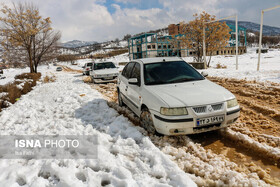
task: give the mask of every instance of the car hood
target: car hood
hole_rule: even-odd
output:
[[[169,107],[195,106],[223,102],[230,99],[236,97],[230,92],[224,88],[210,81],[206,80],[202,80],[200,81],[195,81],[182,83],[172,84],[159,85],[147,86],[147,90],[151,92],[155,95],[162,99]]]
[[[109,68],[107,69],[93,70],[93,73],[98,75],[109,74],[114,74],[119,73],[117,68]]]

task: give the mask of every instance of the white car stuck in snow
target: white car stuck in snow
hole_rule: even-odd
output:
[[[139,59],[131,62],[126,65],[118,79],[117,89],[118,93],[119,106],[127,105],[140,119],[141,126],[151,133],[159,133],[167,135],[171,135],[192,134],[224,128],[235,122],[238,118],[240,114],[240,108],[234,95],[224,88],[206,79],[191,66],[180,58],[174,57],[165,57],[161,58],[153,58]]]
[[[92,71],[90,71],[90,76],[91,76],[94,83],[101,83],[116,82],[119,74],[118,68],[115,66],[113,62],[94,62],[92,67]]]

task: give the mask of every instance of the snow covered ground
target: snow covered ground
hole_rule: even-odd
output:
[[[240,79],[255,80],[259,82],[264,82],[269,81],[277,83],[280,83],[280,50],[275,49],[273,50],[269,50],[268,53],[261,54],[260,71],[257,71],[258,55],[256,52],[256,48],[248,48],[246,53],[238,56],[238,70],[236,70],[236,59],[235,55],[213,56],[211,60],[210,67],[209,69],[205,70],[210,76],[220,77],[224,77]],[[193,60],[190,56],[183,59],[188,62],[192,62]],[[219,64],[226,67],[226,69],[217,69],[217,64]]]
[[[16,134],[27,135],[96,135],[98,138],[98,159],[62,160],[51,159],[49,160],[42,160],[0,159],[0,182],[1,186],[51,186],[55,185],[62,186],[99,186],[108,184],[114,186],[196,186],[196,184],[173,162],[153,144],[149,138],[141,134],[142,128],[133,126],[127,119],[120,115],[113,109],[108,107],[106,102],[98,91],[94,90],[88,85],[83,83],[81,75],[62,72],[55,72],[56,81],[51,83],[38,84],[33,91],[21,97],[19,101],[14,104],[0,113],[0,135],[12,135]]]
[[[24,73],[29,73],[30,71],[29,67],[25,68],[11,68],[2,70],[4,71],[4,72],[3,76],[7,78],[3,79],[0,79],[0,85],[4,85],[6,84],[14,81],[14,77],[17,75]],[[38,72],[41,72],[43,77],[47,71],[48,72],[55,70],[55,68],[51,66],[50,65],[50,69],[49,70],[47,65],[43,65],[38,67]]]

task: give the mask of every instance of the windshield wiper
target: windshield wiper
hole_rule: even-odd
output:
[[[179,83],[181,82],[194,81],[199,79],[191,78],[183,78],[175,80],[168,82],[171,83]]]
[[[167,84],[167,82],[163,81],[155,81],[151,82],[145,84],[147,85],[152,85],[163,84]]]

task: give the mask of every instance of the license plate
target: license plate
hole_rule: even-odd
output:
[[[114,78],[112,77],[106,77],[103,79],[108,80],[110,80]]]
[[[224,121],[224,116],[223,115],[221,116],[208,117],[206,118],[197,119],[197,126],[212,124],[222,122]]]

